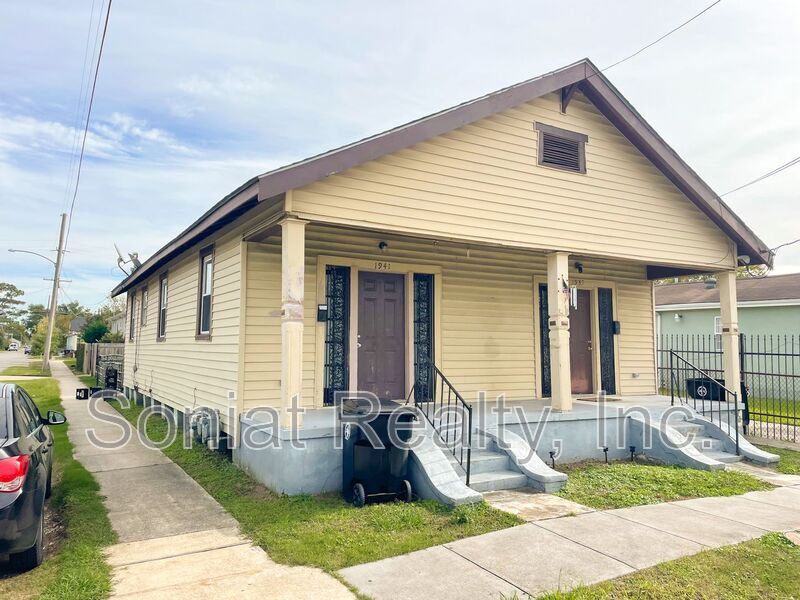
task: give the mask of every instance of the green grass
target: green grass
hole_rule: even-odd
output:
[[[58,514],[65,528],[65,537],[55,554],[46,558],[42,566],[30,572],[0,579],[0,598],[11,600],[16,598],[69,599],[90,599],[106,597],[110,590],[110,570],[103,559],[102,548],[117,541],[99,494],[99,487],[91,474],[72,456],[73,448],[67,436],[67,425],[51,427],[55,438],[54,453],[53,493],[47,509]],[[29,392],[44,415],[49,410],[62,410],[58,385],[52,378],[16,382]]]
[[[599,509],[611,509],[701,497],[735,495],[757,490],[772,489],[770,485],[741,472],[733,471],[704,471],[679,467],[644,464],[633,462],[613,462],[609,464],[594,462],[584,462],[571,465],[562,465],[557,468],[568,475],[568,482],[558,495],[584,505]]]
[[[43,376],[50,377],[50,372],[49,368],[45,370],[42,367],[42,360],[38,361],[30,361],[28,365],[17,365],[6,368],[0,375],[9,376]]]
[[[756,420],[761,422],[776,423],[787,425],[796,425],[800,426],[800,405],[795,401],[784,399],[766,399],[748,398],[748,407],[751,414],[751,420]],[[789,420],[780,417],[796,417],[798,421]],[[752,414],[754,413],[763,413],[761,414]]]
[[[518,517],[495,509],[485,503],[453,509],[434,501],[419,501],[408,504],[397,502],[369,504],[364,509],[357,509],[344,502],[338,494],[289,496],[279,495],[267,490],[238,468],[220,452],[211,451],[204,447],[185,449],[177,441],[163,451],[205,489],[241,524],[243,532],[269,553],[272,559],[285,564],[317,566],[330,572],[349,566],[414,551],[435,545],[516,525],[522,522]],[[167,425],[159,416],[148,419],[147,430],[153,440],[161,440]],[[126,410],[119,409],[130,421],[135,422],[142,408],[135,406]]]
[[[781,534],[773,533],[754,540],[705,552],[662,564],[613,580],[563,593],[548,594],[541,598],[549,600],[645,599],[652,600],[689,600],[723,598],[727,600],[762,600],[798,598],[800,586],[800,549]]]
[[[781,460],[778,463],[769,467],[781,473],[793,475],[800,475],[800,451],[798,451],[770,446],[758,446],[761,450],[779,455]]]

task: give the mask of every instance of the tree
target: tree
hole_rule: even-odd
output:
[[[37,325],[31,339],[31,344],[32,354],[43,354],[44,344],[47,334],[48,322],[48,318],[44,317]],[[51,347],[54,351],[64,347],[66,343],[67,328],[64,324],[59,322],[58,316],[54,326]]]
[[[47,310],[44,304],[29,304],[23,317],[23,324],[29,336],[33,335],[37,325],[41,320],[47,316]]]
[[[103,321],[96,319],[89,323],[88,323],[83,332],[82,339],[87,343],[94,343],[100,341],[105,335],[109,333],[109,328]]]
[[[21,315],[21,306],[25,303],[20,299],[24,292],[12,284],[4,282],[0,282],[0,344],[4,350],[12,337],[21,337],[23,331],[16,319]]]
[[[100,342],[107,343],[124,343],[124,335],[121,333],[115,333],[108,331],[100,340]]]

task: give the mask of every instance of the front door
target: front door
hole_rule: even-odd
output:
[[[591,291],[582,289],[577,289],[577,308],[570,308],[570,354],[571,382],[572,394],[578,394],[591,393],[593,386],[593,356]]]
[[[405,336],[404,275],[361,271],[359,275],[357,378],[359,391],[374,393],[380,399],[403,399],[405,395]]]

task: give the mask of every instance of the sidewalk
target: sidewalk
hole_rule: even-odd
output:
[[[465,598],[535,597],[556,590],[567,591],[581,584],[592,584],[705,550],[757,538],[771,531],[789,532],[800,528],[800,477],[785,476],[778,489],[729,497],[705,498],[607,511],[599,511],[538,521],[392,558],[344,569],[341,573],[345,579],[375,600],[436,598],[442,600]]]
[[[147,449],[135,436],[123,448],[110,450],[97,448],[88,441],[85,430],[94,429],[98,437],[107,440],[119,439],[122,429],[89,416],[86,401],[75,401],[75,389],[83,385],[62,362],[52,361],[51,366],[53,375],[60,385],[63,405],[69,422],[69,437],[75,448],[75,456],[93,475],[99,483],[112,526],[118,535],[120,543],[107,549],[107,560],[113,568],[113,597],[190,599],[215,598],[353,598],[352,594],[339,581],[320,570],[307,567],[291,567],[274,563],[265,552],[239,533],[238,524],[205,490],[158,450]],[[122,419],[113,409],[103,404],[104,412]]]

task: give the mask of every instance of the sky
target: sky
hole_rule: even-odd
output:
[[[122,277],[113,245],[146,259],[230,191],[253,176],[588,57],[602,68],[633,53],[706,7],[712,0],[543,2],[537,1],[377,1],[114,0],[63,271],[62,301],[76,300],[94,309]],[[719,193],[724,193],[800,155],[800,2],[723,0],[704,15],[655,46],[607,72],[609,79],[678,153]],[[87,42],[91,56],[102,0],[5,0],[0,7],[0,254],[0,279],[21,287],[28,302],[47,304],[53,267],[40,257],[5,251],[9,247],[55,256],[60,213],[68,209],[74,186],[74,144],[81,130],[80,112]],[[723,198],[770,247],[800,238],[800,165]],[[800,243],[778,251],[775,273],[800,272]]]

